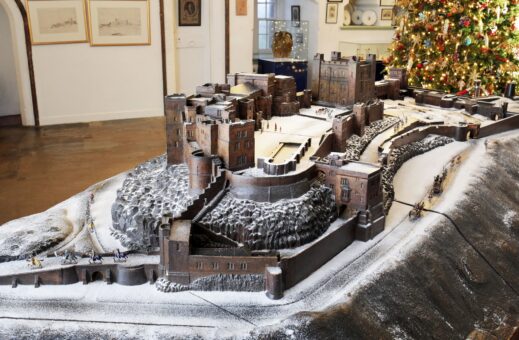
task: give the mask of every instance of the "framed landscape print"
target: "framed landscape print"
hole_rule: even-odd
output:
[[[88,10],[90,33],[90,42],[92,46],[108,46],[149,45],[151,42],[149,0],[88,0],[89,7]]]
[[[178,6],[179,4],[178,13],[178,22],[179,26],[201,26],[201,0],[178,0]]]
[[[83,0],[27,0],[27,9],[29,24],[31,41],[32,45],[52,44],[79,43],[88,42],[88,35],[86,25],[86,12]]]
[[[391,8],[382,8],[381,11],[381,17],[380,15],[381,20],[392,20],[393,18],[393,9]]]
[[[325,22],[328,24],[332,24],[337,23],[338,17],[338,4],[334,3],[327,3],[326,8],[326,18]]]

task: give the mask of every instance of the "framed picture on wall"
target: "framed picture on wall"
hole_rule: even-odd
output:
[[[237,16],[247,16],[247,0],[236,0],[236,8],[235,6]]]
[[[380,6],[394,6],[395,4],[395,0],[380,0]]]
[[[292,26],[295,27],[300,27],[300,6],[298,5],[294,5],[296,6],[291,6],[291,18]]]
[[[388,21],[393,19],[393,9],[391,8],[382,8],[381,11],[380,19]]]
[[[338,19],[338,4],[334,3],[327,3],[326,8],[326,18],[325,23],[330,24],[336,24]]]
[[[178,13],[178,26],[201,26],[201,0],[178,0],[178,6],[179,4]]]
[[[328,2],[342,3],[343,0],[328,0]]]
[[[118,46],[141,45],[149,45],[151,42],[149,0],[88,0],[89,8],[88,7],[91,46]]]
[[[83,0],[27,0],[27,9],[31,41],[32,45],[53,44],[78,43],[88,42],[88,36],[85,4]]]

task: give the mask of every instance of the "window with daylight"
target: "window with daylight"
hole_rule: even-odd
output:
[[[270,52],[270,48],[272,39],[272,19],[275,19],[277,14],[277,0],[257,0],[257,8],[258,30],[258,52],[266,51]]]

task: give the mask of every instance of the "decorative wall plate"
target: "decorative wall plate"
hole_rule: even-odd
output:
[[[343,26],[347,26],[351,25],[351,22],[352,20],[350,11],[349,11],[346,6],[344,9],[344,13]]]
[[[358,25],[362,25],[363,21],[362,16],[363,18],[363,12],[360,10],[355,10],[352,15],[352,20],[353,24]]]
[[[362,18],[362,24],[368,26],[372,26],[376,23],[377,19],[377,14],[375,11],[371,10],[367,10],[363,13]]]

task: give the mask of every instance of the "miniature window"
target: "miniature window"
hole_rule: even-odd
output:
[[[180,136],[181,132],[180,134],[180,129],[177,129],[177,135]]]
[[[176,243],[176,250],[179,251],[180,251],[180,244],[178,243]]]
[[[248,140],[245,144],[246,149],[247,148],[250,148],[251,146],[250,140],[249,142]]]
[[[247,263],[241,263],[240,266],[241,270],[247,270]]]
[[[217,262],[213,262],[212,265],[213,269],[217,270],[219,268],[219,264]]]
[[[240,143],[238,142],[236,143],[235,144],[235,149],[236,151],[240,149]]]
[[[234,270],[235,266],[234,263],[229,262],[228,265],[228,269],[230,270]]]
[[[197,269],[202,269],[203,267],[203,263],[201,262],[197,262]]]
[[[245,137],[243,138],[247,137],[247,131],[243,131],[242,133],[242,137]]]

